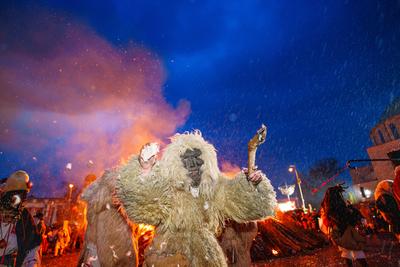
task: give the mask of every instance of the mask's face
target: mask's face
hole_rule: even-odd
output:
[[[202,174],[200,169],[204,162],[200,157],[202,153],[201,154],[201,150],[194,148],[193,150],[191,149],[187,149],[183,155],[181,155],[181,159],[185,168],[188,172],[188,178],[189,176],[192,180],[191,186],[193,187],[197,187],[200,185],[201,179],[201,174]]]

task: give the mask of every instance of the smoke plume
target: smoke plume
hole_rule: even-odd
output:
[[[29,170],[34,181],[36,194],[47,195],[65,191],[64,183],[81,184],[88,173],[100,175],[105,168],[109,168],[128,158],[133,153],[137,153],[142,145],[150,141],[162,142],[184,123],[190,111],[189,103],[182,101],[174,108],[163,97],[162,88],[167,75],[160,58],[149,50],[133,43],[123,47],[116,47],[86,26],[55,15],[41,15],[34,18],[18,21],[6,17],[2,19],[0,74],[0,150],[16,159],[15,168]]]

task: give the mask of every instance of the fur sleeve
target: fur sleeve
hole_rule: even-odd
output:
[[[239,174],[236,178],[232,180],[221,178],[222,183],[221,190],[217,193],[221,194],[218,198],[221,203],[218,204],[221,208],[222,216],[226,219],[231,219],[237,222],[242,223],[247,221],[264,219],[267,216],[273,215],[276,204],[276,194],[270,182],[266,177],[256,186],[249,182],[244,174]]]
[[[116,200],[122,207],[129,219],[138,224],[141,223],[157,226],[164,220],[169,213],[170,201],[168,191],[168,186],[165,180],[161,179],[159,173],[159,168],[157,163],[153,168],[150,174],[143,176],[140,172],[141,168],[136,157],[131,159],[127,165],[122,168],[117,175],[115,195]]]

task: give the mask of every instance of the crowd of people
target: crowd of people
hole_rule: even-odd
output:
[[[320,215],[321,220],[320,225],[321,230],[327,235],[334,245],[336,245],[341,253],[341,257],[345,259],[347,266],[354,266],[354,262],[358,262],[362,266],[368,266],[364,251],[367,241],[366,237],[374,233],[378,233],[382,231],[388,231],[392,232],[399,242],[400,234],[400,165],[395,170],[394,180],[384,180],[379,182],[376,187],[374,195],[374,206],[369,205],[356,207],[352,205],[344,199],[343,194],[346,190],[341,184],[327,189],[323,200],[321,204]]]
[[[24,171],[16,171],[7,178],[0,181],[0,267],[40,267],[43,253],[55,256],[60,256],[69,251],[79,250],[83,240],[83,234],[66,220],[61,224],[49,226],[45,224],[43,213],[37,212],[33,217],[25,207],[24,204],[31,187],[28,174]]]
[[[325,244],[322,239],[319,243],[314,241],[319,240],[318,232],[325,234],[326,240],[337,247],[348,266],[354,266],[355,262],[362,266],[368,266],[364,250],[368,238],[374,235],[379,239],[380,233],[393,233],[393,242],[400,242],[400,167],[396,167],[395,172],[395,179],[380,181],[376,188],[374,198],[370,201],[353,204],[343,196],[346,188],[342,185],[337,185],[327,189],[319,210],[310,210],[296,209],[282,213],[278,211],[275,217],[259,223],[259,234],[253,243],[252,258],[256,260],[263,260],[278,256],[285,256],[315,247],[321,247]],[[266,255],[265,251],[269,252],[271,249],[273,253]],[[312,236],[312,243],[307,238]],[[279,238],[274,237],[279,234]]]
[[[398,193],[396,188],[397,184],[392,182],[383,181],[377,186],[374,202],[353,205],[342,196],[346,189],[340,184],[327,189],[319,211],[314,210],[306,212],[302,209],[295,210],[277,214],[275,218],[268,219],[258,224],[258,233],[255,239],[258,245],[252,247],[252,259],[265,259],[265,251],[270,251],[271,255],[289,255],[307,249],[312,249],[326,245],[328,240],[337,247],[348,266],[353,266],[355,260],[362,266],[368,266],[364,250],[366,243],[366,237],[383,232],[392,232],[399,238],[400,222]],[[69,252],[79,251],[82,245],[84,233],[66,220],[58,224],[49,226],[45,224],[43,213],[38,212],[32,217],[23,204],[31,187],[28,174],[23,171],[17,171],[1,182],[0,189],[0,267],[40,267],[42,254],[57,257]],[[400,179],[400,166],[396,170],[396,178]],[[326,240],[316,233],[325,233]]]
[[[386,221],[379,210],[375,207],[375,202],[371,202],[366,204],[358,204],[354,205],[347,201],[348,208],[358,210],[359,222],[358,228],[363,234],[367,235],[376,234],[382,232],[390,232],[391,225]],[[301,227],[305,230],[320,230],[320,221],[321,215],[320,211],[315,210],[304,212],[304,209],[297,209],[286,212],[297,226]]]
[[[83,235],[76,226],[71,227],[68,221],[63,221],[62,225],[58,224],[53,225],[48,227],[44,224],[44,220],[42,218],[37,224],[38,229],[42,237],[41,251],[43,255],[51,255],[55,257],[60,256],[67,252],[75,252],[80,250],[83,240]],[[43,216],[40,212],[38,216]],[[37,215],[33,216],[37,218]]]

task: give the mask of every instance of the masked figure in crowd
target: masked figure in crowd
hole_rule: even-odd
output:
[[[165,149],[160,161],[154,163],[154,158],[132,157],[128,163],[109,175],[117,177],[116,188],[116,199],[122,206],[127,215],[133,222],[155,225],[156,231],[153,243],[146,249],[144,266],[227,266],[225,256],[216,238],[215,234],[227,219],[241,223],[254,220],[262,219],[272,214],[276,203],[275,192],[269,181],[261,171],[256,171],[249,175],[240,172],[235,179],[226,179],[218,169],[216,152],[214,147],[203,139],[199,131],[195,132],[175,135]],[[153,167],[146,170],[142,167],[147,164]]]
[[[363,251],[366,243],[366,238],[359,234],[355,227],[362,219],[361,213],[355,208],[351,206],[348,206],[342,195],[345,190],[341,185],[338,185],[333,187],[328,188],[321,204],[321,217],[322,225],[321,229],[323,228],[327,229],[327,233],[332,242],[336,245],[341,252],[341,257],[345,259],[348,266],[353,266],[353,260],[355,260],[361,264],[361,266],[367,266],[366,256]]]
[[[37,230],[36,226],[32,217],[28,211],[22,206],[30,189],[29,176],[25,171],[17,171],[10,175],[1,189],[0,206],[0,219],[1,223],[0,240],[0,266],[15,267],[13,266],[34,267],[41,266],[40,249],[41,241],[41,237]]]
[[[95,180],[81,195],[81,199],[87,203],[87,226],[84,239],[83,247],[77,267],[134,267],[138,265],[137,252],[137,242],[133,235],[134,231],[133,226],[129,224],[126,218],[118,210],[118,206],[113,204],[112,196],[114,189],[115,179],[113,179],[115,170],[105,171],[102,177]]]
[[[128,221],[117,203],[113,203],[112,195],[113,195],[118,170],[115,169],[104,172],[103,176],[91,182],[79,198],[87,203],[87,209],[86,213],[87,225],[83,247],[77,267],[87,266],[94,267],[133,267],[139,264],[138,253],[137,226]],[[159,147],[157,143],[150,143],[143,146],[140,152],[141,160],[140,164],[142,172],[148,172],[155,163]]]
[[[400,240],[400,211],[399,206],[396,200],[393,180],[384,180],[379,182],[375,190],[374,196],[376,205],[377,208],[384,219],[392,228],[393,233],[395,234],[397,239]],[[397,172],[400,170],[396,168]]]

